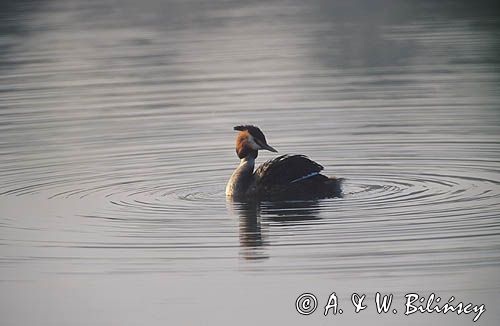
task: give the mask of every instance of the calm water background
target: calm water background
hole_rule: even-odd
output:
[[[498,325],[500,316],[500,20],[495,2],[364,1],[66,1],[1,1],[0,18],[0,325],[155,325],[354,324],[399,325],[403,324],[472,325],[472,315],[403,315],[405,293],[414,292],[427,296],[433,291],[446,300],[452,295],[465,303],[487,304],[479,325]],[[325,166],[325,173],[346,178],[344,199],[252,205],[226,203],[224,185],[238,162],[234,152],[234,124],[253,123],[263,128],[270,143],[282,153],[304,153]],[[312,316],[300,316],[294,309],[295,300],[303,291],[316,294],[321,304]],[[372,297],[375,292],[393,293],[398,314],[376,315]],[[323,317],[322,309],[330,292],[337,292],[344,315]],[[368,310],[356,315],[349,300],[352,292],[367,293]],[[259,163],[274,156],[268,152],[260,154]]]

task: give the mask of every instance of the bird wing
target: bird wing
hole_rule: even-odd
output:
[[[283,186],[305,179],[310,176],[317,175],[324,167],[303,155],[282,155],[259,166],[255,172],[256,184],[258,187],[266,189]]]

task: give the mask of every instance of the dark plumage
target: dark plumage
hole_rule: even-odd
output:
[[[315,173],[319,173],[323,168],[322,166],[303,155],[289,155],[285,154],[277,157],[259,166],[255,173],[257,179],[260,184],[286,184],[305,176]]]
[[[241,125],[233,128],[239,132],[236,142],[236,152],[241,160],[240,164],[231,177],[226,188],[226,195],[232,198],[242,200],[252,199],[267,200],[312,199],[335,197],[340,197],[342,179],[330,178],[319,173],[324,169],[321,165],[302,155],[282,155],[261,165],[253,172],[255,161],[259,150],[265,149],[270,151],[277,152],[274,148],[267,144],[267,140],[262,132],[258,127],[250,125]]]
[[[341,180],[334,178],[329,178],[319,173],[323,170],[323,166],[311,160],[307,157],[303,155],[282,155],[259,166],[254,174],[255,178],[256,193],[259,198],[275,200],[286,199],[290,198],[297,199],[309,199],[316,198],[337,197],[341,197]]]

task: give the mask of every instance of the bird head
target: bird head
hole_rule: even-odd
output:
[[[268,144],[264,135],[261,130],[257,127],[252,125],[241,125],[233,127],[235,131],[239,131],[238,135],[236,139],[236,151],[240,159],[241,159],[251,154],[255,159],[257,156],[258,150],[267,150],[273,152],[279,152]]]

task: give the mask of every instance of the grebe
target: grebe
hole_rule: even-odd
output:
[[[251,125],[234,126],[234,130],[239,131],[236,140],[236,152],[240,160],[240,164],[233,173],[226,187],[226,196],[231,199],[240,200],[272,200],[315,199],[335,197],[340,197],[342,179],[328,177],[320,173],[322,166],[303,155],[282,155],[261,165],[254,171],[255,160],[259,150],[267,150],[273,152],[278,152],[267,143],[265,136],[258,127]]]

